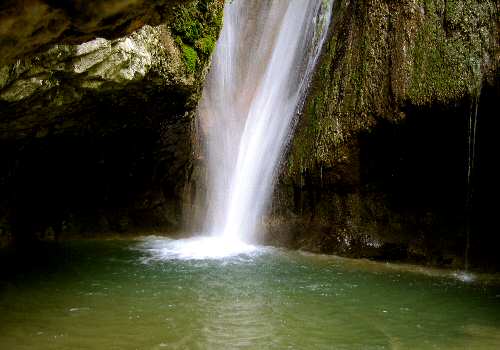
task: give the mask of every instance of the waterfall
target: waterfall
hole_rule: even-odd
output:
[[[227,242],[251,242],[255,235],[255,231],[269,203],[278,168],[295,123],[297,114],[302,105],[329,26],[333,0],[257,0],[253,1],[235,0],[225,5],[224,24],[212,61],[212,67],[205,84],[199,108],[200,133],[205,137],[206,155],[208,171],[208,206],[204,231]]]

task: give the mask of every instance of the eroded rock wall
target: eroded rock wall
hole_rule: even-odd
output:
[[[499,4],[495,1],[412,0],[398,1],[376,0],[338,0],[335,4],[331,33],[285,163],[268,224],[270,228],[269,241],[317,251],[360,257],[389,258],[463,267],[466,254],[473,264],[498,267],[496,231],[493,227],[495,214],[488,203],[495,202],[498,188],[498,172],[495,168],[495,155],[499,89]],[[475,129],[476,137],[473,151],[469,146]],[[468,163],[474,166],[468,178]],[[467,248],[467,231],[471,239]]]
[[[61,2],[42,1],[6,2],[1,9],[0,43],[4,53],[0,67],[0,217],[0,235],[3,241],[11,239],[53,238],[62,235],[167,230],[180,230],[184,187],[190,175],[192,158],[192,121],[212,52],[222,24],[223,1],[217,0],[147,2],[143,1]]]
[[[140,0],[73,0],[69,1],[49,0],[5,0],[0,3],[0,44],[2,48],[2,56],[0,60],[0,65],[8,64],[19,58],[29,56],[42,51],[55,44],[79,44],[100,37],[111,39],[123,37],[141,28],[146,24],[154,26],[164,23],[171,23],[175,13],[175,5],[189,2],[190,1],[172,0],[146,1]]]

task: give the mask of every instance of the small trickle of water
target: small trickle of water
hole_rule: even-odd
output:
[[[231,249],[235,242],[252,240],[257,225],[266,208],[272,191],[276,171],[293,128],[296,114],[302,103],[329,26],[333,0],[255,1],[236,0],[226,5],[223,29],[212,62],[212,67],[207,79],[199,109],[201,135],[205,135],[209,177],[209,200],[205,231],[230,243],[223,245]]]

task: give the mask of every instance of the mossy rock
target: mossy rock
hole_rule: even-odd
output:
[[[423,107],[433,104],[447,104],[477,94],[484,83],[493,84],[498,79],[499,55],[498,6],[494,0],[481,1],[407,0],[400,2],[384,0],[365,0],[361,1],[335,1],[330,39],[326,43],[305,107],[294,137],[288,159],[288,173],[297,175],[307,169],[318,171],[320,167],[331,167],[350,156],[349,145],[361,131],[369,130],[381,119],[397,122],[405,117],[405,108],[410,105]]]
[[[198,63],[203,64],[208,61],[215,47],[215,43],[217,39],[222,26],[223,6],[223,1],[219,0],[199,0],[187,5],[178,5],[175,19],[171,27],[173,32],[176,36],[176,42],[182,50],[185,64],[188,72],[194,72]]]

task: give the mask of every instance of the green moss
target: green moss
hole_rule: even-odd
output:
[[[409,92],[409,99],[416,104],[428,104],[434,101],[445,103],[458,99],[477,90],[482,80],[481,63],[484,57],[485,49],[488,45],[488,34],[485,35],[484,20],[489,17],[489,11],[494,12],[494,8],[489,8],[487,2],[479,4],[472,1],[450,1],[446,3],[444,20],[440,8],[428,6],[427,16],[424,21],[419,27],[415,40],[415,44],[411,53],[414,59]]]
[[[196,40],[200,38],[203,30],[203,27],[199,21],[195,16],[197,12],[191,8],[193,7],[184,8],[180,7],[174,23],[172,27],[174,33],[182,37],[183,41],[189,43],[194,44]]]
[[[210,55],[214,49],[215,47],[215,40],[214,38],[210,36],[205,36],[207,37],[202,38],[196,42],[195,47],[201,52],[206,55]]]
[[[195,49],[190,46],[183,44],[182,47],[183,56],[185,61],[186,67],[189,73],[193,73],[195,72],[198,60],[198,55]]]
[[[370,129],[379,120],[384,119],[396,122],[405,116],[405,105],[431,105],[435,103],[444,104],[459,100],[468,94],[476,94],[486,76],[492,78],[496,65],[498,34],[495,24],[497,10],[494,0],[475,1],[471,0],[410,0],[399,3],[380,0],[353,2],[335,2],[330,40],[325,44],[324,52],[290,149],[288,161],[288,174],[294,176],[306,169],[315,172],[321,167],[332,167],[354,154],[349,149],[356,140],[358,133]]]
[[[195,73],[198,62],[203,63],[208,60],[213,50],[222,25],[223,7],[224,2],[221,0],[198,0],[177,7],[175,19],[172,26],[172,30],[176,37],[175,41],[182,50],[187,70],[191,73]]]
[[[174,40],[177,45],[179,45],[179,47],[182,47],[183,43],[182,38],[180,36],[176,36]]]
[[[462,62],[465,60],[461,53],[460,43],[452,44],[445,39],[444,31],[435,20],[428,20],[420,27],[416,36],[415,45],[412,51],[413,63],[413,72],[411,76],[411,83],[409,91],[409,96],[412,101],[417,104],[425,104],[430,102],[436,98],[439,100],[447,100],[458,94],[461,89],[462,82],[460,76],[463,71]]]

